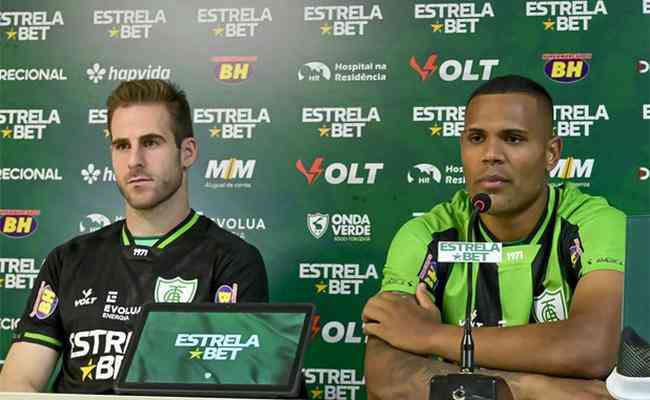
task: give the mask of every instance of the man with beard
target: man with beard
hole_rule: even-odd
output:
[[[0,391],[38,391],[43,389],[59,356],[62,355],[62,368],[55,380],[54,390],[59,392],[110,393],[143,303],[151,302],[268,302],[268,287],[264,263],[256,248],[222,229],[210,220],[190,208],[188,196],[188,170],[197,159],[198,145],[193,133],[190,108],[183,91],[163,80],[140,80],[121,83],[107,99],[108,127],[111,137],[111,156],[118,188],[124,199],[126,218],[93,233],[77,237],[53,250],[43,264],[24,313],[14,335],[14,339],[0,376]]]
[[[621,310],[625,245],[625,214],[609,205],[605,199],[584,194],[571,184],[555,186],[549,184],[548,175],[560,159],[562,141],[553,132],[553,105],[551,97],[543,87],[527,78],[513,75],[491,79],[470,95],[465,116],[465,128],[460,139],[460,149],[467,190],[457,192],[450,201],[438,205],[422,216],[408,221],[395,235],[388,252],[380,293],[369,300],[363,311],[364,331],[368,336],[365,360],[366,383],[370,399],[428,399],[429,383],[433,376],[459,372],[454,362],[459,362],[468,291],[466,263],[438,262],[438,243],[445,241],[467,241],[472,197],[481,192],[490,196],[492,206],[474,224],[475,242],[502,243],[502,261],[498,263],[476,263],[474,270],[471,309],[476,364],[482,367],[478,373],[502,376],[509,385],[515,399],[586,399],[609,398],[602,378],[610,372],[616,360]]]

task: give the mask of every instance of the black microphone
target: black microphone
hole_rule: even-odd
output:
[[[463,373],[471,373],[474,369],[474,344],[471,332],[472,328],[471,317],[471,306],[473,290],[472,280],[473,272],[473,262],[467,263],[467,296],[466,311],[464,327],[464,334],[461,343],[461,358],[460,371]],[[471,202],[473,207],[467,229],[467,242],[474,242],[476,237],[474,228],[479,214],[488,211],[491,206],[491,199],[487,193],[478,193],[472,198]]]
[[[472,327],[471,317],[473,284],[472,286],[473,262],[467,262],[467,278],[468,292],[463,337],[461,341],[461,354],[460,373],[431,377],[429,400],[504,400],[514,398],[506,382],[500,377],[474,374],[474,344],[471,333]],[[491,205],[491,198],[485,193],[478,193],[471,200],[473,208],[467,228],[467,242],[475,242],[475,226],[479,214],[488,211]]]

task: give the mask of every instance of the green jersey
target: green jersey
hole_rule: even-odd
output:
[[[473,269],[472,323],[476,326],[513,326],[536,322],[544,322],[566,319],[576,285],[584,275],[599,269],[624,271],[626,215],[609,205],[605,199],[584,194],[572,185],[549,186],[547,208],[532,233],[524,240],[513,243],[503,243],[501,263],[477,263]],[[392,241],[387,257],[381,291],[399,291],[414,294],[422,271],[424,281],[430,290],[444,322],[448,324],[463,324],[467,299],[467,264],[438,262],[438,241],[469,241],[467,232],[471,209],[470,198],[466,192],[458,191],[449,202],[437,205],[431,211],[404,224]],[[492,242],[497,240],[478,219],[475,229],[478,242]]]

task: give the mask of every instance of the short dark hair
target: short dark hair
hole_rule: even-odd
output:
[[[177,147],[180,147],[183,139],[194,136],[193,132],[191,112],[185,93],[178,86],[173,83],[158,79],[149,79],[145,80],[135,80],[123,82],[114,89],[107,99],[108,121],[108,129],[111,133],[111,123],[112,117],[116,109],[120,107],[126,107],[133,104],[154,103],[161,103],[165,105],[170,115],[172,122],[172,129]]]
[[[467,102],[467,106],[474,97],[481,95],[494,94],[521,93],[527,94],[544,100],[544,103],[548,106],[548,110],[550,119],[550,124],[552,127],[553,115],[553,102],[552,98],[545,88],[538,83],[531,79],[520,75],[506,75],[494,78],[484,83],[476,89],[470,96]]]

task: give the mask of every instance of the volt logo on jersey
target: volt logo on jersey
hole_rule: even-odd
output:
[[[154,298],[155,302],[184,303],[189,303],[194,299],[198,286],[198,279],[186,280],[179,277],[176,277],[172,279],[166,279],[159,277],[156,282],[154,293]]]

